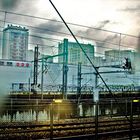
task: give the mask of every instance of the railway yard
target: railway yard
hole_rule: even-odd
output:
[[[76,99],[74,100],[72,95],[70,100],[60,102],[59,95],[44,95],[44,99],[41,99],[41,95],[29,95],[22,95],[14,94],[16,95],[11,95],[5,100],[5,104],[3,106],[3,111],[1,111],[0,134],[0,139],[26,140],[31,139],[29,140],[38,139],[69,139],[89,140],[94,138],[104,140],[121,140],[126,139],[139,138],[140,130],[140,106],[138,94],[134,98],[130,96],[125,98],[126,97],[120,97],[120,95],[117,95],[116,101],[109,98],[103,98],[103,95],[102,95],[98,104],[89,99],[85,99],[84,100],[85,96],[91,98],[90,95],[82,95],[83,99],[82,97],[79,104]],[[59,102],[54,102],[54,96]]]
[[[51,126],[49,121],[43,122],[27,122],[13,123],[15,122],[9,123],[1,123],[0,128],[0,139],[28,139],[39,139],[46,138],[63,139],[77,138],[82,139],[90,138],[90,139],[97,136],[100,139],[115,139],[124,137],[125,138],[130,137],[130,133],[131,135],[133,132],[133,137],[139,135],[140,129],[140,118],[136,116],[133,119],[133,126],[132,130],[130,129],[131,123],[124,117],[112,117],[114,118],[106,117],[99,117],[98,119],[98,123],[96,123],[95,117],[85,118],[66,119],[64,120],[54,121],[53,125]]]

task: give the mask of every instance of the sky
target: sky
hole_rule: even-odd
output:
[[[67,23],[71,23],[83,25],[93,27],[89,28],[84,27],[69,25],[72,30],[76,36],[79,36],[80,42],[97,42],[98,49],[101,46],[109,47],[118,49],[118,46],[114,45],[106,44],[106,41],[110,42],[114,44],[119,44],[120,40],[120,33],[122,33],[121,40],[122,47],[126,45],[131,48],[136,48],[138,39],[136,37],[124,35],[127,34],[137,36],[139,36],[140,27],[139,22],[140,24],[140,0],[60,0],[52,0],[52,1],[61,14]],[[1,10],[24,14],[29,15],[55,20],[62,21],[48,0],[0,0],[0,8]],[[38,28],[42,28],[47,30],[41,30],[33,29],[35,30],[30,29],[32,34],[40,35],[40,34],[46,37],[51,37],[59,39],[66,37],[69,33],[63,23],[57,22],[53,22],[49,20],[45,20],[29,18],[26,17],[7,14],[6,19],[7,23],[14,23],[24,25],[33,26]],[[51,47],[51,43],[46,42],[42,39],[37,40],[32,38],[31,42],[43,44],[49,44]],[[0,19],[4,19],[4,13],[2,18]],[[64,35],[58,33],[66,33]],[[54,31],[54,32],[47,31],[49,30]],[[73,38],[70,35],[69,38]],[[110,32],[107,31],[114,31]],[[100,51],[100,49],[97,50]]]

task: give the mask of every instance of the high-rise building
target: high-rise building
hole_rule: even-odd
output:
[[[2,54],[2,58],[5,59],[15,60],[19,60],[23,61],[26,60],[27,56],[28,44],[28,29],[27,29],[24,27],[9,25],[8,26],[8,27],[3,30],[3,37]]]
[[[85,55],[82,51],[78,44],[74,42],[68,42],[68,64],[78,64],[78,62],[81,62],[83,66],[84,65],[89,65],[90,63],[88,59],[87,59]],[[88,56],[91,60],[93,63],[94,55],[94,46],[90,44],[81,44],[82,47]],[[58,47],[58,52],[59,54],[63,53],[63,49],[64,43],[60,43]],[[59,57],[58,60],[59,63],[62,63],[63,61],[63,57]]]

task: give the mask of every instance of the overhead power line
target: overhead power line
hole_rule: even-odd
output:
[[[10,24],[17,24],[21,26],[25,26],[30,28],[43,31],[45,34],[45,31],[50,32],[51,32],[64,35],[71,36],[70,33],[66,33],[58,31],[50,30],[51,29],[37,27],[24,24],[21,24],[9,21],[6,20],[5,22],[7,23]],[[119,43],[117,44],[118,43],[113,43],[108,41],[104,41],[103,39],[103,41],[98,39],[87,37],[79,35],[75,35],[76,37],[88,40],[91,40],[89,41],[93,40],[99,43],[108,44],[112,45],[117,46],[119,45]],[[121,47],[127,48],[131,48],[133,49],[135,48],[127,45],[122,44],[124,45],[120,44],[120,48]],[[4,22],[3,20],[0,20],[2,22]],[[109,48],[111,47],[107,47],[105,48]],[[2,25],[1,27],[3,28]]]
[[[54,38],[45,37],[32,34],[29,34],[30,37],[34,37],[43,39],[48,40],[50,40],[54,42],[62,41],[62,40]],[[0,28],[3,28],[1,25]],[[4,31],[0,31],[1,32],[2,32]]]
[[[97,74],[104,84],[107,89],[109,93],[114,99],[117,104],[119,104],[115,96],[112,92],[109,87],[106,83],[102,76],[101,76],[100,72],[98,72],[97,68],[95,66],[84,50],[83,48],[75,36],[72,31],[67,24],[57,9],[51,0],[49,0],[49,1],[59,16],[65,25],[67,29],[68,29],[72,36],[75,40],[81,49],[82,51],[83,52],[90,63],[91,65],[94,69]],[[131,121],[127,116],[125,113],[124,114],[128,121],[129,122],[131,123]],[[131,124],[132,128],[134,127],[133,124]],[[122,109],[121,105],[120,107],[119,105],[120,109]],[[139,134],[136,133],[139,137],[140,138]]]
[[[139,38],[139,36],[132,35],[119,32],[117,32],[109,30],[98,28],[88,26],[74,23],[68,22],[67,23],[67,24],[81,27],[92,29],[99,30],[112,33],[119,34],[126,36],[135,37],[135,38]],[[24,14],[19,13],[15,12],[8,11],[0,10],[0,12],[5,12],[3,13],[17,15],[27,17],[39,19],[44,20],[55,22],[58,22],[63,24],[63,22],[61,21],[52,19],[40,17],[39,16],[35,16]]]
[[[95,52],[94,53],[94,54],[98,54],[103,56],[107,56],[113,58],[115,58],[120,59],[118,58],[122,59],[124,58],[120,56],[116,56],[107,54],[106,55],[103,53],[97,51]],[[54,48],[54,47],[57,48],[59,47],[48,45],[42,44],[31,42],[33,43],[29,42],[28,44],[34,45],[38,45],[42,47],[43,46]],[[52,38],[46,38],[39,36],[33,35],[29,35],[29,36],[43,39],[48,40],[48,39],[53,42],[56,42],[58,42],[54,40],[56,39]],[[1,42],[2,41],[4,40],[11,41],[11,42],[13,41],[7,38],[4,38],[4,39],[0,37]],[[101,48],[113,49],[113,48],[98,46]],[[62,42],[64,40],[57,40],[60,41]],[[95,44],[94,47],[97,47]],[[1,30],[0,32],[2,32]]]

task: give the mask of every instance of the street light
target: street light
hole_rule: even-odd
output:
[[[140,101],[138,99],[134,99],[133,102],[136,103]]]
[[[62,103],[63,100],[59,99],[53,99],[53,102],[56,103]]]

